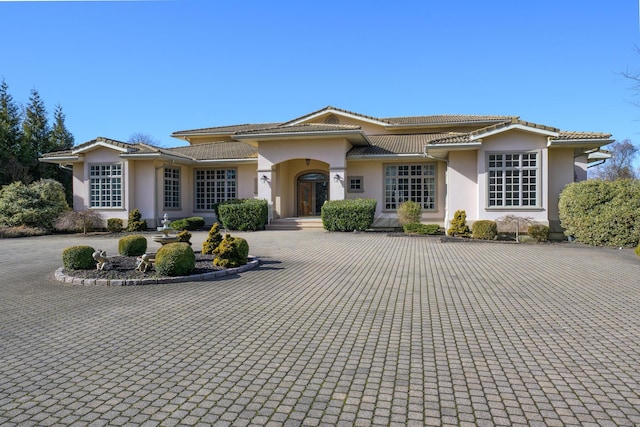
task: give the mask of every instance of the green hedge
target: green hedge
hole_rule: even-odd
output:
[[[535,224],[528,227],[527,234],[538,242],[547,242],[549,237],[549,227],[544,225]]]
[[[218,206],[218,215],[223,227],[229,230],[252,231],[263,230],[268,220],[268,204],[267,200],[249,199],[243,200],[235,200],[222,203]]]
[[[473,223],[472,228],[472,237],[476,239],[485,240],[494,240],[497,235],[497,225],[495,221],[489,220],[478,220]]]
[[[204,225],[205,221],[203,217],[195,216],[197,217],[190,217],[181,219],[171,222],[170,227],[175,230],[180,231],[187,230],[192,231],[201,229]]]
[[[348,200],[342,200],[328,201],[322,206],[321,213],[324,228],[329,231],[341,231],[345,232],[358,231],[362,231],[371,228],[375,217],[376,199],[350,199]]]
[[[402,226],[405,233],[414,234],[435,235],[440,233],[440,225],[436,224],[409,223]]]
[[[559,216],[566,235],[573,236],[582,243],[593,245],[622,246],[636,247],[640,241],[640,180],[623,179],[614,181],[590,180],[568,184],[560,195],[559,204]]]
[[[154,267],[159,274],[167,276],[178,276],[187,275],[191,273],[195,267],[195,254],[190,245],[183,242],[177,242],[164,245],[159,249],[156,255]]]
[[[73,246],[63,250],[62,259],[63,257],[63,266],[67,269],[74,270],[91,269],[96,267],[96,261],[92,256],[95,251],[91,246]]]
[[[123,220],[119,218],[109,218],[107,221],[107,230],[110,232],[121,232],[123,229]]]
[[[147,249],[147,239],[142,235],[131,235],[121,238],[118,242],[118,250],[120,255],[125,256],[137,256],[141,255],[145,253]]]

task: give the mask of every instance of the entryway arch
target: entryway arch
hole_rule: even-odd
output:
[[[322,206],[329,198],[329,177],[327,173],[322,171],[306,171],[297,176],[296,180],[297,210],[297,216],[301,217],[308,216],[320,216]]]

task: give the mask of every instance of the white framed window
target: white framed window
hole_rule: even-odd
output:
[[[364,192],[364,181],[363,176],[349,176],[347,179],[348,186],[347,187],[347,192],[354,193],[359,193]]]
[[[436,197],[436,164],[406,164],[384,165],[385,176],[384,187],[384,210],[396,210],[401,203],[407,201],[413,201],[419,203],[424,210],[433,210],[437,207],[435,203]]]
[[[213,206],[218,203],[228,200],[237,198],[237,182],[235,169],[201,169],[195,171],[195,210],[213,210]]]
[[[488,183],[488,206],[496,208],[510,208],[515,207],[530,208],[539,206],[539,152],[527,152],[525,153],[488,153],[487,157]]]
[[[166,167],[164,170],[164,209],[178,209],[181,207],[180,176],[181,171],[179,168],[171,167]]]
[[[122,191],[123,185],[122,164],[91,164],[89,168],[90,204],[90,208],[123,208],[123,203]]]

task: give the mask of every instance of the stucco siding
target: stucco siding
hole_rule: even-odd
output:
[[[467,151],[453,151],[449,153],[448,190],[448,198],[449,206],[447,220],[450,220],[456,210],[465,210],[468,219],[473,220],[478,219],[480,209],[478,195],[478,163],[477,159],[478,153],[474,150]]]
[[[554,149],[549,151],[549,225],[554,232],[561,231],[559,220],[559,212],[558,207],[559,195],[566,185],[574,181],[574,160],[573,156],[574,150],[571,148],[565,148],[561,149]]]

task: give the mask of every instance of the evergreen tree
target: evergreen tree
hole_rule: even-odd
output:
[[[74,138],[67,128],[65,122],[66,115],[63,112],[62,107],[58,104],[55,109],[54,114],[54,123],[49,136],[49,145],[46,151],[58,151],[72,149],[74,142]],[[50,168],[46,171],[49,175],[48,177],[62,183],[65,189],[65,193],[68,203],[72,205],[72,173],[69,169],[64,169],[56,165],[42,165],[41,167]]]
[[[31,180],[43,178],[48,178],[51,168],[37,160],[44,153],[49,151],[49,143],[50,129],[47,118],[47,112],[44,103],[41,99],[37,90],[33,89],[29,99],[29,103],[25,109],[25,113],[24,120],[22,124],[23,134],[21,156],[20,160],[23,166],[27,168],[27,171]]]
[[[12,96],[8,92],[8,85],[3,79],[0,85],[0,166],[0,186],[5,185],[24,178],[25,171],[19,162],[22,134],[20,126],[21,122],[21,115],[19,107],[14,101]]]

